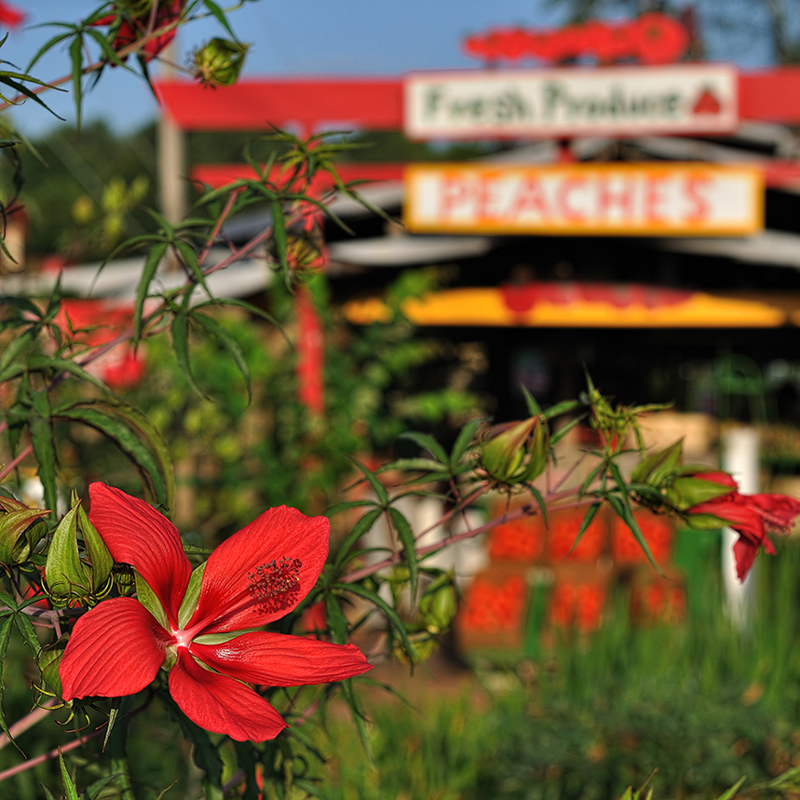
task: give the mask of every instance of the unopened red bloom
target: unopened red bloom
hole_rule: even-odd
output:
[[[9,4],[4,2],[0,2],[0,24],[7,25],[8,27],[15,28],[22,24],[25,18],[25,14],[21,11]]]
[[[123,19],[118,29],[112,46],[115,51],[119,51],[133,44],[150,33],[166,28],[163,33],[148,40],[142,47],[144,58],[149,61],[161,52],[175,38],[177,26],[167,27],[180,19],[186,0],[160,0],[154,15],[148,10],[139,15],[129,14]],[[109,14],[95,21],[93,25],[111,25],[117,20],[117,14]]]
[[[729,474],[722,472],[700,472],[691,477],[730,487],[730,491],[691,507],[686,511],[687,521],[692,524],[692,518],[706,515],[721,520],[739,533],[739,538],[734,547],[737,574],[740,580],[744,580],[752,566],[761,546],[769,554],[774,555],[776,551],[767,532],[787,532],[800,514],[800,501],[781,494],[765,494],[743,495],[739,493],[737,484]]]
[[[289,507],[271,508],[219,546],[194,576],[176,527],[147,503],[98,482],[90,485],[90,517],[116,561],[131,565],[136,572],[140,599],[116,598],[103,601],[76,621],[60,666],[64,700],[93,696],[116,697],[139,692],[155,678],[161,665],[169,666],[169,690],[176,703],[193,722],[210,731],[226,734],[237,740],[261,741],[275,737],[287,725],[277,711],[246,683],[271,686],[307,685],[342,680],[372,668],[356,647],[253,629],[280,618],[297,606],[317,581],[328,551],[329,522],[323,517],[308,517]]]

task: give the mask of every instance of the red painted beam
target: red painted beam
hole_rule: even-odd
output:
[[[800,122],[800,67],[783,67],[755,73],[740,73],[739,82],[740,93],[739,111],[741,119],[786,123],[786,124]]]
[[[297,123],[306,130],[314,131],[322,125],[342,125],[368,129],[402,129],[402,81],[397,78],[377,79],[365,78],[241,80],[232,86],[210,90],[195,82],[179,81],[154,82],[156,93],[167,115],[182,129],[188,131],[211,130],[266,130],[272,125],[284,128]]]

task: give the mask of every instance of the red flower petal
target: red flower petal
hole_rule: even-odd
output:
[[[737,575],[740,581],[744,581],[752,566],[759,551],[759,546],[741,535],[733,547],[737,573]]]
[[[197,609],[186,628],[196,629],[195,634],[240,630],[261,625],[283,616],[294,608],[314,586],[327,556],[330,524],[326,517],[308,517],[294,508],[282,506],[266,511],[244,528],[222,543],[210,556],[203,576]]]
[[[177,627],[177,612],[183,599],[191,572],[191,565],[183,550],[179,533],[169,520],[145,502],[130,496],[120,490],[101,483],[92,483],[89,488],[91,503],[89,517],[108,547],[115,561],[132,565],[147,582],[164,606],[170,621]]]
[[[136,693],[152,682],[165,658],[165,646],[172,638],[139,602],[132,598],[114,598],[103,602],[77,620],[65,650],[59,669],[65,700],[90,696],[117,697]]]
[[[170,672],[169,679],[170,693],[183,712],[195,723],[208,731],[225,734],[238,741],[262,741],[276,737],[287,725],[275,709],[251,688],[229,677],[206,670],[189,655],[185,648],[180,648],[177,662]]]
[[[246,682],[272,686],[294,686],[316,684],[342,680],[367,671],[372,667],[358,648],[353,644],[340,645],[302,637],[266,632],[245,633],[221,645],[206,645],[195,642],[190,647],[191,653],[208,665],[222,673]]]

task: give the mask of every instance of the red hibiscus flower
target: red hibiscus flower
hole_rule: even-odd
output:
[[[761,547],[772,556],[776,552],[767,532],[787,532],[800,514],[800,501],[781,494],[740,495],[735,481],[729,474],[722,472],[696,473],[690,477],[729,487],[730,491],[690,507],[686,512],[688,524],[693,525],[693,517],[707,515],[722,521],[738,532],[739,538],[734,547],[734,552],[738,578],[743,581],[751,568]]]
[[[186,0],[161,0],[158,5],[151,25],[151,11],[138,15],[128,15],[122,20],[112,45],[115,51],[119,51],[154,32],[167,27],[172,23],[180,19]],[[148,40],[142,47],[145,60],[149,61],[161,52],[175,38],[177,26],[173,26],[162,33]],[[117,14],[109,14],[95,21],[92,25],[111,25],[118,19]]]
[[[328,551],[329,522],[323,517],[307,517],[293,508],[281,507],[268,510],[217,548],[206,563],[193,572],[175,526],[145,502],[100,483],[90,485],[90,517],[116,561],[132,565],[137,574],[138,599],[116,598],[103,601],[76,621],[59,669],[65,701],[90,696],[116,697],[136,693],[148,685],[162,666],[169,668],[169,690],[176,703],[192,721],[209,731],[226,734],[238,741],[272,739],[287,725],[277,711],[246,683],[273,686],[307,685],[342,680],[372,668],[355,645],[338,645],[303,637],[251,630],[281,617],[296,607],[317,581]]]

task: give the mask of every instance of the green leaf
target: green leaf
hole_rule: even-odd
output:
[[[374,508],[363,515],[357,520],[352,529],[338,548],[333,564],[334,570],[338,570],[343,564],[347,562],[351,549],[358,541],[374,524],[383,512],[382,508]]]
[[[587,414],[582,414],[561,427],[551,435],[550,443],[552,448],[559,441],[568,434],[571,430],[582,422],[586,418]]]
[[[435,459],[444,464],[448,464],[448,456],[440,444],[431,436],[427,434],[416,432],[406,432],[401,434],[398,438],[411,440],[432,454]]]
[[[188,315],[184,312],[179,312],[174,317],[171,326],[171,331],[173,346],[179,367],[189,383],[192,387],[201,397],[208,399],[206,394],[197,382],[193,373],[191,367],[188,345],[189,323]]]
[[[569,554],[573,553],[588,528],[591,524],[603,504],[598,502],[592,504],[589,506],[580,526],[576,537],[570,549]]]
[[[166,691],[162,690],[159,694],[170,713],[182,730],[186,738],[193,746],[193,758],[195,763],[205,774],[204,786],[206,790],[205,800],[222,800],[223,796],[222,788],[223,782],[223,762],[218,748],[214,743],[209,733],[190,720],[186,716],[178,707]]]
[[[4,683],[4,670],[6,663],[6,655],[12,627],[16,615],[5,617],[0,626],[0,727],[13,742],[7,723],[3,706],[3,702],[5,690]]]
[[[546,527],[548,525],[547,504],[541,492],[532,484],[526,484],[528,490],[533,496],[536,501]]]
[[[389,502],[388,494],[385,488],[375,474],[367,468],[364,464],[354,457],[351,456],[350,459],[362,473],[369,483],[378,500],[379,504],[385,508]]]
[[[383,465],[376,470],[377,473],[388,471],[417,471],[438,473],[434,478],[441,479],[443,473],[449,473],[448,466],[435,460],[421,457],[419,458],[407,458],[399,459]]]
[[[575,400],[568,400],[557,404],[549,408],[542,414],[544,418],[548,420],[554,417],[571,411],[583,405],[585,405],[579,401]]]
[[[35,413],[31,420],[32,443],[37,463],[38,475],[43,487],[45,507],[54,511],[57,507],[56,470],[56,452],[53,426],[47,396],[42,392],[37,392],[32,396]]]
[[[196,252],[188,242],[181,240],[176,240],[173,245],[180,255],[183,262],[199,285],[200,284],[208,297],[213,300],[213,296],[210,291],[206,282],[206,277],[201,266],[200,266]]]
[[[746,776],[742,776],[738,781],[719,796],[716,800],[732,800],[746,780]],[[774,786],[776,782],[773,782],[769,785]]]
[[[76,126],[79,131],[81,129],[82,113],[82,81],[83,59],[83,44],[81,36],[75,36],[69,47],[69,52],[71,63],[72,82],[74,98],[76,110]]]
[[[585,496],[590,490],[592,484],[597,478],[600,473],[605,470],[606,466],[605,461],[602,461],[589,472],[579,491],[579,498]]]
[[[238,39],[230,26],[223,10],[212,0],[203,0],[203,3],[210,13],[216,18],[219,23],[234,40],[238,42]]]
[[[390,507],[389,512],[392,522],[396,529],[401,542],[406,561],[409,571],[409,578],[412,601],[416,603],[418,575],[419,568],[416,547],[416,542],[412,528],[403,514],[396,507]]]
[[[543,413],[540,406],[533,396],[524,385],[520,386],[530,416],[538,416]]]
[[[156,274],[158,267],[168,249],[168,243],[162,241],[152,246],[147,255],[141,277],[137,287],[134,310],[134,340],[139,341],[141,337],[145,302],[148,295],[150,285]]]
[[[451,470],[455,473],[459,463],[471,444],[477,431],[481,424],[482,420],[476,419],[464,425],[458,435],[451,451],[449,462]]]
[[[32,330],[26,330],[25,332],[4,343],[3,351],[0,355],[0,382],[7,380],[9,378],[4,373],[9,366],[24,360],[25,351],[31,348],[35,341],[36,337]],[[5,297],[3,301],[5,304]]]
[[[191,320],[196,323],[215,339],[230,357],[232,361],[242,376],[245,383],[248,401],[249,404],[251,397],[251,384],[249,368],[244,353],[236,340],[225,327],[212,317],[201,313],[192,313]]]
[[[647,542],[639,526],[631,509],[626,494],[621,497],[612,494],[607,496],[607,501],[615,512],[623,521],[630,530],[642,549],[650,563],[659,574],[663,576],[664,574],[662,570],[654,558]]]
[[[415,650],[409,638],[405,625],[395,609],[376,593],[357,583],[338,583],[331,587],[355,594],[377,607],[387,618],[398,634],[404,648],[409,655],[413,656]]]
[[[346,644],[348,639],[348,623],[346,618],[337,599],[334,595],[327,593],[324,598],[327,622],[334,642],[338,644]]]
[[[101,432],[114,442],[131,460],[139,470],[145,487],[153,499],[169,508],[173,505],[174,493],[174,478],[168,448],[159,432],[145,414],[134,407],[121,401],[114,402],[97,400],[73,403],[57,409],[54,413],[58,418],[85,424]]]
[[[374,765],[375,761],[368,729],[366,726],[366,718],[362,707],[353,687],[351,678],[341,682],[343,696],[350,710],[352,718],[355,724],[364,751],[371,763]]]
[[[48,370],[52,372],[61,373],[65,372],[93,385],[104,392],[109,392],[108,387],[100,380],[89,373],[79,364],[68,358],[62,358],[55,356],[50,357],[44,356],[38,356],[30,359],[28,366],[31,371],[41,371]]]
[[[33,655],[34,659],[37,659],[41,651],[41,646],[29,617],[23,612],[19,612],[14,614],[12,618],[25,643],[30,649]]]

